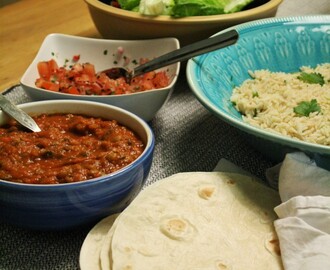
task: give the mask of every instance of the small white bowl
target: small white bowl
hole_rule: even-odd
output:
[[[146,121],[150,121],[164,104],[169,97],[177,80],[180,68],[180,63],[173,64],[167,67],[160,69],[166,71],[170,79],[170,84],[164,88],[131,94],[117,95],[107,95],[101,96],[93,95],[78,95],[55,92],[39,88],[35,86],[35,81],[39,77],[37,67],[38,62],[53,59],[57,62],[59,66],[68,65],[72,64],[71,59],[76,55],[80,56],[79,62],[84,63],[88,62],[94,65],[97,72],[115,66],[125,66],[129,68],[133,68],[141,58],[152,59],[156,57],[179,48],[180,46],[177,38],[165,38],[145,40],[111,40],[87,38],[80,37],[61,34],[50,34],[44,40],[35,58],[21,78],[21,85],[28,96],[34,100],[69,99],[73,99],[86,100],[100,102],[120,107],[129,111],[139,116]],[[120,46],[124,51],[120,58],[117,52]]]

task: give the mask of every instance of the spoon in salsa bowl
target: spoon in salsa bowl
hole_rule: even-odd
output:
[[[191,44],[170,52],[163,55],[136,67],[132,71],[122,67],[115,67],[104,70],[100,73],[104,73],[111,79],[117,79],[121,77],[124,77],[127,83],[130,83],[133,78],[151,71],[179,62],[187,60],[195,56],[199,55],[235,44],[239,36],[236,30],[231,30],[220,34]]]

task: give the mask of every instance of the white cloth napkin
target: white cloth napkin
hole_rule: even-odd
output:
[[[291,153],[287,154],[282,164],[278,166],[279,172],[278,187],[282,203],[274,209],[277,214],[279,219],[274,222],[275,228],[279,238],[283,263],[285,270],[330,270],[330,172],[316,166],[314,162],[302,153]]]
[[[278,183],[278,187],[282,202],[284,202],[296,196],[316,196],[314,195],[330,196],[330,172],[324,169],[317,167],[314,161],[301,152],[287,154],[280,168],[279,175]]]

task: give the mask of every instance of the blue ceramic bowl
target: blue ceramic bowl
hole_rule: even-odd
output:
[[[293,139],[260,129],[243,122],[241,115],[234,107],[230,100],[233,88],[242,84],[245,80],[250,78],[247,70],[267,69],[271,71],[296,72],[303,65],[313,66],[321,63],[330,62],[330,15],[323,16],[311,16],[264,19],[238,25],[233,28],[239,32],[239,40],[235,45],[194,58],[188,61],[187,68],[187,77],[190,87],[197,98],[205,107],[221,119],[245,132],[246,136],[250,143],[266,156],[275,161],[282,161],[286,153],[293,151],[302,151],[310,155],[317,160],[322,167],[330,167],[330,147],[310,143]]]
[[[65,113],[78,113],[113,119],[130,128],[138,134],[146,146],[145,150],[139,158],[129,165],[114,173],[97,178],[75,183],[42,185],[16,183],[0,180],[0,221],[30,229],[47,230],[61,230],[95,222],[108,215],[123,210],[140,191],[149,173],[152,161],[154,146],[154,135],[147,123],[135,115],[125,110],[113,106],[95,102],[67,100],[57,100],[55,101],[43,101],[23,104],[18,107],[31,114],[50,113],[58,112]],[[6,121],[6,116],[0,112],[0,125]]]

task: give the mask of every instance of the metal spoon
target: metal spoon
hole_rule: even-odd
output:
[[[16,106],[7,99],[4,95],[0,94],[0,108],[6,113],[12,117],[18,122],[25,127],[29,129],[34,132],[40,132],[41,130],[40,128],[34,120],[25,112]]]
[[[132,78],[157,69],[166,66],[173,64],[178,62],[187,60],[195,56],[199,55],[222,48],[233,44],[237,41],[239,36],[236,30],[231,30],[220,34],[194,43],[183,47],[163,55],[152,60],[146,63],[136,67],[131,71],[128,70],[122,67],[115,67],[102,71],[104,73],[111,79],[116,79],[120,77],[124,77],[127,83],[131,82]]]

